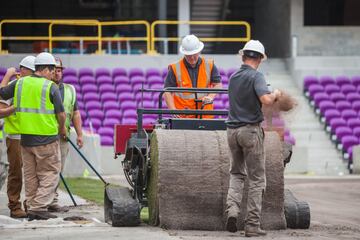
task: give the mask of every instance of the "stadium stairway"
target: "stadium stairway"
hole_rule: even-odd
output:
[[[324,126],[320,123],[317,114],[316,116],[308,101],[304,96],[302,92],[295,84],[291,76],[286,67],[285,61],[281,59],[272,59],[263,63],[260,69],[265,75],[266,80],[275,88],[281,89],[292,95],[298,101],[299,105],[295,111],[284,115],[287,128],[289,128],[296,140],[296,144],[294,148],[294,153],[291,164],[287,166],[287,173],[300,173],[302,172],[313,175],[339,175],[348,174],[347,166],[340,154],[335,148],[328,135],[324,130]]]

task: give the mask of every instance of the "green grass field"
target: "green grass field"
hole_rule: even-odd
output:
[[[104,205],[104,186],[103,182],[97,179],[85,178],[65,178],[65,180],[69,188],[72,193],[73,194],[78,196],[102,206]],[[148,208],[143,208],[141,212],[141,218],[143,222],[147,223],[148,221]],[[62,182],[61,181],[60,188],[61,189],[66,192],[66,190]]]

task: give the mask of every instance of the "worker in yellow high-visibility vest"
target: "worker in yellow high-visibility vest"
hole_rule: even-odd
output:
[[[22,188],[23,177],[22,168],[22,158],[21,154],[20,141],[19,124],[17,119],[17,115],[15,113],[5,118],[4,126],[4,130],[6,134],[7,157],[9,163],[7,183],[8,206],[10,210],[10,217],[17,218],[23,218],[28,217],[26,213],[21,207],[20,195]],[[0,87],[6,87],[12,77],[24,77],[29,76],[33,74],[35,70],[35,64],[34,66],[35,56],[27,56],[23,58],[19,64],[19,72],[13,67],[7,69],[7,71],[1,83]],[[5,109],[12,105],[13,99],[5,100],[0,100],[0,106]]]
[[[67,129],[67,135],[70,136],[70,126],[72,122],[77,135],[77,144],[80,149],[83,145],[82,128],[82,122],[80,112],[78,108],[75,88],[69,84],[63,83],[63,71],[64,67],[60,58],[55,56],[56,65],[55,72],[55,77],[53,80],[59,88],[63,103],[64,109],[66,114],[66,118],[65,125]],[[60,139],[61,165],[61,172],[63,171],[66,159],[68,155],[69,151],[69,142],[63,139]],[[58,194],[56,190],[55,197],[53,203],[48,207],[49,211],[58,212],[66,212],[70,209],[65,206],[60,206],[58,203]]]
[[[0,97],[4,99],[14,98],[14,105],[19,123],[19,131],[21,135],[21,150],[24,169],[25,188],[26,204],[29,220],[39,219],[40,220],[46,220],[50,218],[55,218],[58,216],[49,213],[48,208],[54,198],[55,192],[59,179],[59,175],[61,166],[59,136],[66,139],[66,132],[65,121],[66,117],[59,90],[57,86],[50,80],[54,78],[55,70],[55,59],[51,54],[45,52],[38,54],[35,60],[35,72],[33,75],[21,78],[14,83],[9,84],[8,86],[0,89]]]

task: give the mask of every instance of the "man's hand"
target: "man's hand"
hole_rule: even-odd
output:
[[[83,144],[83,140],[82,136],[77,136],[77,144],[79,148],[82,148]]]
[[[11,67],[7,69],[6,75],[10,77],[15,76],[13,75],[19,74],[16,70],[16,68],[12,67]]]
[[[67,136],[67,130],[65,126],[61,128],[60,127],[59,132],[61,139],[66,140]]]
[[[201,99],[204,105],[205,104],[209,104],[213,102],[213,98],[210,96],[205,96]]]

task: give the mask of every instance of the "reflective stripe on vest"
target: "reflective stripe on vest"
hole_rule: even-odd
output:
[[[76,97],[76,93],[74,87],[71,85],[63,83],[64,89],[64,96],[63,103],[66,115],[66,120],[65,124],[68,131],[68,135],[70,132],[70,126],[73,114],[73,110],[75,102]]]
[[[58,135],[58,124],[55,115],[54,106],[50,100],[50,90],[52,82],[44,78],[38,77],[28,76],[18,80],[16,84],[14,98],[14,104],[19,124],[19,134],[46,135]]]

